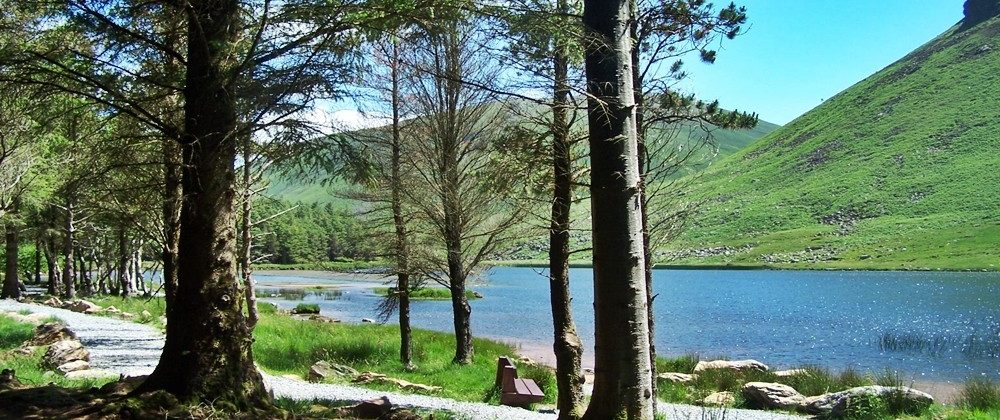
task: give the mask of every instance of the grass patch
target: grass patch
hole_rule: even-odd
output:
[[[18,347],[33,336],[34,327],[30,324],[18,322],[6,316],[0,315],[0,351],[7,351]]]
[[[688,354],[673,358],[658,357],[656,362],[657,364],[657,372],[661,373],[670,372],[682,373],[689,374],[693,373],[695,367],[700,360],[699,356],[695,354]]]
[[[292,312],[298,314],[320,314],[320,308],[318,304],[313,304],[301,303],[296,305]]]
[[[430,287],[432,288],[423,288],[411,291],[410,296],[411,300],[451,300],[451,290],[446,288]],[[383,296],[387,296],[391,293],[395,293],[395,288],[374,288],[373,292],[378,295]],[[471,290],[466,290],[465,293],[467,299],[472,300],[479,299],[480,295]]]
[[[959,396],[958,405],[969,410],[990,411],[1000,411],[1000,385],[980,378],[976,378],[966,382]]]
[[[121,311],[133,315],[133,318],[126,318],[120,314],[116,314],[104,311],[100,311],[96,315],[125,319],[130,321],[154,326],[161,329],[166,328],[161,319],[165,314],[165,301],[161,298],[150,298],[132,297],[126,298],[118,296],[109,295],[105,296],[91,296],[86,299],[106,309],[110,306],[112,306]],[[149,315],[142,314],[144,311]]]

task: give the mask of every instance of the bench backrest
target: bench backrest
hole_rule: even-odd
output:
[[[515,367],[508,357],[499,357],[498,362],[496,378],[496,385],[501,387],[501,389],[512,389],[514,381],[517,377],[516,365]]]

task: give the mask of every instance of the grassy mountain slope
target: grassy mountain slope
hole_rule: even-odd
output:
[[[274,171],[265,176],[269,184],[266,192],[267,196],[291,202],[314,203],[332,203],[337,206],[348,207],[353,205],[351,201],[337,196],[334,192],[345,189],[348,185],[341,181],[335,181],[330,185],[323,185],[319,182],[300,178],[283,176]],[[756,140],[781,127],[766,121],[760,121],[757,127],[751,130],[732,130],[716,129],[712,130],[713,142],[718,154],[714,156],[709,155],[714,149],[710,147],[703,148],[698,155],[691,157],[691,162],[697,162],[699,166],[708,164],[731,154],[751,144]],[[680,131],[678,137],[672,141],[678,144],[692,144],[698,142],[690,140],[695,136],[704,137],[704,130],[684,128]],[[323,177],[313,177],[317,179],[323,179]]]
[[[662,256],[683,264],[765,264],[799,268],[956,269],[997,269],[1000,261],[1000,16],[963,30],[957,25],[900,60],[846,90],[782,128],[712,166],[692,188],[692,195],[707,200],[704,211],[678,240],[660,251]]]

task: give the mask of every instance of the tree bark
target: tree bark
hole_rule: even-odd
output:
[[[55,254],[56,252],[56,247],[55,242],[50,233],[49,234],[45,241],[45,254],[47,269],[47,276],[48,294],[54,296],[58,294],[58,280],[57,262]],[[52,226],[50,224],[50,230],[52,230]]]
[[[630,24],[634,13],[629,0],[585,0],[584,24],[588,32],[585,58],[588,96],[588,123],[590,132],[591,190],[593,232],[593,257],[595,297],[595,380],[593,396],[584,417],[590,419],[628,418],[633,419],[653,419],[654,415],[649,347],[647,299],[642,235],[640,181],[638,166],[637,132],[632,74]]]
[[[164,161],[164,199],[162,208],[164,223],[164,240],[161,255],[163,267],[162,276],[165,295],[167,318],[173,307],[172,303],[177,287],[177,259],[180,228],[180,213],[182,202],[181,146],[175,141],[170,139],[163,139],[162,146]]]
[[[131,266],[129,262],[130,256],[129,245],[127,235],[124,228],[119,228],[118,233],[118,275],[119,285],[121,296],[127,297],[132,295],[133,289],[131,282]]]
[[[20,299],[21,295],[20,285],[18,279],[18,247],[19,243],[18,228],[16,222],[12,220],[8,220],[5,227],[5,271],[4,280],[1,298]],[[11,213],[15,213],[17,208],[16,200],[12,209]]]
[[[41,252],[42,244],[41,235],[36,233],[34,255],[34,273],[33,277],[36,285],[42,285],[41,274]]]
[[[178,281],[168,318],[166,340],[159,364],[149,377],[135,392],[163,389],[186,401],[226,401],[240,409],[267,406],[270,402],[261,377],[253,362],[251,329],[240,309],[243,290],[236,278],[234,231],[235,160],[237,153],[237,123],[234,99],[227,83],[234,77],[226,67],[231,49],[237,38],[239,3],[235,0],[190,1],[187,6],[187,55],[184,96],[184,122],[182,179],[183,199],[180,214],[180,228],[177,265]]]
[[[557,406],[560,419],[579,419],[583,413],[583,401],[581,367],[582,346],[573,320],[569,287],[569,239],[573,176],[567,111],[569,107],[568,54],[565,46],[557,45],[553,59],[554,80],[555,78],[552,130],[553,138],[552,149],[554,190],[551,212],[549,259],[550,283],[550,298],[554,329],[554,352],[556,359],[556,376],[558,392]],[[559,10],[566,10],[566,0],[558,0]]]

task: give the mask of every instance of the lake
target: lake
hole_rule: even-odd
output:
[[[975,375],[1000,380],[1000,273],[723,270],[654,270],[654,279],[657,352],[669,357],[693,352],[705,357],[753,358],[778,367],[814,365],[840,370],[851,367],[864,371],[882,371],[887,368],[903,372],[908,379],[938,381],[962,380]],[[526,349],[544,352],[551,345],[552,333],[547,279],[543,269],[502,267],[493,269],[470,287],[486,297],[471,302],[473,334],[519,343]],[[372,284],[304,279],[294,275],[258,276],[269,284],[318,283],[343,285],[337,292],[313,292],[266,298],[286,308],[303,300],[320,304],[324,314],[352,322],[374,317],[378,297],[371,292]],[[593,301],[592,270],[571,269],[574,316],[585,347],[585,360],[592,361],[593,329]],[[449,301],[417,301],[412,304],[412,321],[415,327],[449,332],[453,330]],[[278,291],[264,288],[262,298]]]

